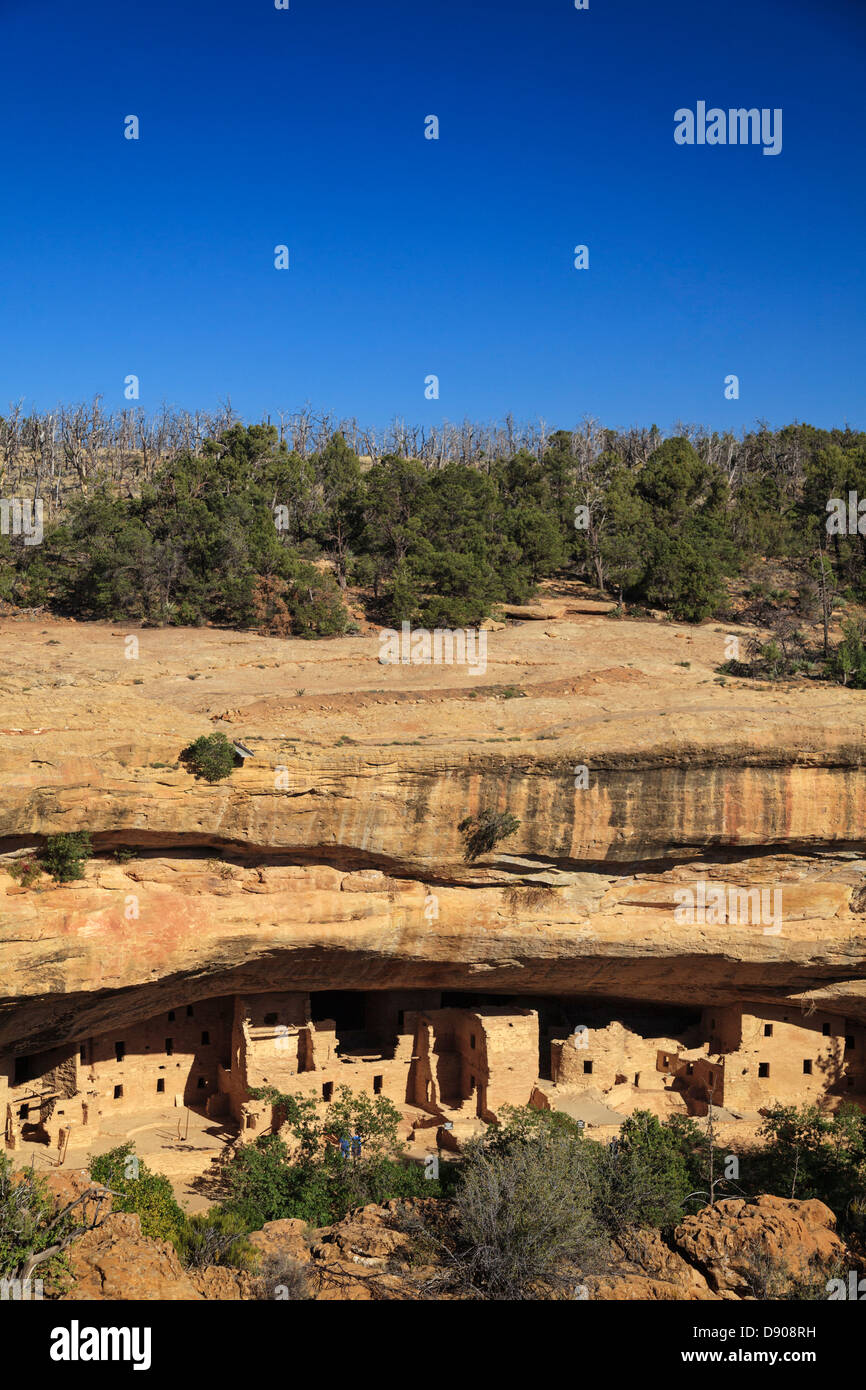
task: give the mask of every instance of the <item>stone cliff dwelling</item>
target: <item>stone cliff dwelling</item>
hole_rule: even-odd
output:
[[[253,1138],[274,1123],[271,1105],[251,1098],[249,1089],[265,1086],[330,1102],[342,1087],[388,1097],[400,1108],[411,1134],[433,1127],[447,1146],[496,1119],[507,1104],[561,1109],[592,1126],[616,1124],[635,1109],[703,1116],[711,1103],[733,1119],[769,1104],[850,1099],[866,1105],[866,1028],[840,1016],[785,1007],[730,1004],[691,1011],[571,999],[505,998],[428,990],[273,992],[216,997],[178,1005],[149,1020],[39,1053],[0,1058],[0,1088],[6,1148],[35,1143],[62,1149],[71,1132],[78,1147],[91,1143],[118,1114],[128,1118],[130,1131],[140,1118],[189,1106],[242,1138]]]

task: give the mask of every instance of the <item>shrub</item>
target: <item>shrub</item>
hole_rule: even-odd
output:
[[[57,1296],[68,1289],[70,1269],[63,1252],[82,1231],[98,1227],[106,1214],[106,1204],[98,1193],[85,1189],[65,1204],[48,1192],[44,1179],[34,1173],[32,1166],[28,1171],[14,1173],[11,1161],[0,1151],[0,1277],[24,1280],[33,1277],[49,1281],[49,1297]]]
[[[236,756],[233,747],[224,734],[220,732],[205,736],[201,736],[183,750],[180,756],[182,762],[195,776],[212,783],[228,777],[234,769]]]
[[[128,1142],[94,1158],[90,1165],[90,1173],[93,1180],[110,1188],[115,1195],[113,1199],[113,1211],[138,1213],[143,1235],[152,1239],[170,1241],[181,1252],[187,1217],[175,1199],[170,1181],[165,1176],[152,1172],[134,1153],[134,1144]]]
[[[42,866],[34,859],[22,859],[14,862],[9,868],[10,876],[24,888],[29,888],[38,880],[42,873]]]
[[[864,632],[861,624],[848,620],[843,625],[843,639],[833,653],[830,663],[830,671],[834,680],[843,685],[858,689],[866,688],[866,646],[864,646]]]
[[[467,1149],[455,1199],[456,1231],[451,1260],[446,1263],[447,1279],[456,1292],[487,1299],[524,1300],[561,1293],[573,1284],[576,1267],[584,1274],[600,1264],[607,1244],[593,1209],[591,1168],[584,1143],[566,1130],[546,1127],[503,1145],[470,1144]]]
[[[313,565],[299,567],[298,573],[289,581],[286,601],[291,613],[293,632],[300,637],[309,638],[339,635],[345,631],[348,617],[340,589],[330,574],[320,572]]]
[[[259,1267],[256,1296],[259,1300],[304,1301],[312,1298],[307,1272],[301,1264],[285,1253],[277,1251],[263,1258]]]
[[[839,1219],[841,1232],[856,1231],[858,1224],[858,1202],[866,1186],[866,1116],[853,1104],[843,1103],[832,1115],[813,1105],[792,1106],[772,1105],[763,1110],[763,1122],[759,1134],[765,1143],[751,1155],[748,1169],[750,1193],[771,1192],[803,1200],[817,1198],[832,1208]]]
[[[44,1180],[31,1170],[13,1177],[12,1164],[5,1154],[0,1151],[0,1277],[20,1277],[19,1272],[32,1256],[50,1247],[55,1242],[49,1229],[54,1205],[47,1191]]]
[[[618,1138],[608,1145],[592,1144],[593,1167],[593,1205],[599,1220],[612,1236],[620,1236],[638,1227],[655,1227],[666,1231],[682,1220],[692,1184],[695,1157],[690,1151],[699,1137],[696,1129],[663,1125],[651,1112],[637,1111],[623,1123]]]
[[[39,854],[40,863],[57,883],[81,879],[83,864],[92,856],[92,842],[88,832],[70,832],[47,837],[45,845]]]
[[[224,1265],[242,1269],[250,1269],[254,1263],[254,1251],[246,1238],[248,1229],[237,1213],[226,1211],[217,1206],[205,1213],[195,1213],[187,1217],[180,1233],[178,1248],[181,1260],[186,1267],[198,1269],[213,1265]]]
[[[486,812],[474,817],[467,817],[458,824],[458,829],[464,837],[466,862],[473,862],[483,854],[492,851],[495,846],[504,839],[515,833],[521,824],[520,820],[509,813]]]
[[[352,1093],[348,1087],[340,1087],[338,1097],[328,1105],[312,1097],[286,1095],[269,1086],[251,1091],[252,1098],[268,1100],[273,1108],[275,1128],[288,1127],[296,1144],[292,1150],[278,1133],[263,1134],[254,1143],[240,1146],[223,1173],[227,1198],[223,1209],[235,1213],[252,1230],[274,1220],[299,1217],[315,1227],[333,1223],[355,1207],[406,1197],[437,1196],[443,1191],[439,1181],[427,1180],[419,1166],[398,1160],[400,1112],[386,1097]],[[341,1136],[361,1135],[362,1155],[358,1161],[344,1160],[338,1147]]]

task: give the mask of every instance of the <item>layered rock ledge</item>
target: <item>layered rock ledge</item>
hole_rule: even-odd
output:
[[[564,617],[489,632],[487,669],[382,665],[375,634],[315,644],[204,630],[123,631],[106,624],[0,622],[0,848],[4,861],[59,831],[89,829],[97,852],[79,883],[22,889],[0,872],[0,1051],[28,1052],[150,1016],[169,1003],[246,990],[432,988],[575,995],[692,1004],[747,1000],[823,1007],[866,1020],[866,919],[860,910],[866,875],[865,709],[861,694],[802,680],[774,686],[721,677],[727,629],[613,621],[566,605]],[[780,931],[760,921],[677,921],[677,891],[701,882],[782,893]],[[242,740],[256,755],[222,784],[200,783],[177,764],[188,741],[215,728]],[[465,862],[458,821],[491,808],[519,817],[519,830],[472,866]],[[133,851],[127,864],[111,858],[120,845]]]

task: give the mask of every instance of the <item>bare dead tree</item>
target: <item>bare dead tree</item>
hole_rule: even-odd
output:
[[[106,1187],[93,1183],[76,1197],[55,1212],[40,1233],[43,1240],[56,1233],[56,1239],[38,1251],[32,1250],[20,1259],[18,1265],[6,1274],[7,1278],[23,1282],[29,1280],[37,1268],[61,1253],[80,1236],[102,1224],[109,1211],[103,1209],[108,1197],[119,1195]],[[30,1209],[36,1193],[36,1179],[33,1167],[14,1181],[8,1173],[2,1178],[4,1217],[9,1235],[14,1238],[17,1230],[30,1225]]]

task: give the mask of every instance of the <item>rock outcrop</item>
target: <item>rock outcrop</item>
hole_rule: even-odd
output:
[[[726,1199],[683,1220],[668,1245],[655,1230],[641,1230],[613,1246],[608,1270],[585,1278],[575,1271],[576,1297],[605,1301],[707,1301],[781,1297],[795,1283],[823,1283],[835,1267],[849,1267],[852,1258],[834,1231],[835,1217],[822,1203],[761,1196],[753,1201]],[[421,1213],[433,1199],[365,1205],[329,1227],[307,1234],[303,1222],[292,1220],[270,1222],[250,1238],[259,1259],[277,1268],[295,1264],[303,1271],[303,1295],[325,1301],[429,1298],[434,1267],[420,1264],[397,1210],[405,1205]],[[171,1245],[142,1238],[138,1216],[113,1214],[71,1246],[71,1266],[75,1282],[65,1295],[66,1300],[120,1299],[233,1300],[270,1296],[254,1273],[215,1266],[196,1271],[184,1271]],[[285,1286],[270,1294],[286,1298]]]
[[[379,665],[375,638],[348,638],[317,644],[207,631],[140,631],[138,659],[126,660],[126,634],[105,624],[1,623],[0,848],[10,854],[38,845],[46,834],[87,828],[99,854],[78,883],[23,889],[0,871],[0,1051],[26,1053],[101,1033],[120,1022],[142,1020],[177,1002],[247,990],[425,988],[601,996],[684,1004],[750,1000],[823,1008],[866,1021],[866,769],[866,714],[859,693],[802,681],[773,686],[717,678],[727,635],[720,629],[618,621],[568,610],[563,618],[490,632],[486,668]],[[783,891],[782,929],[728,921],[676,922],[676,892],[698,880]],[[211,728],[242,738],[256,754],[223,783],[199,783],[177,763],[181,748]],[[465,863],[459,820],[487,809],[511,811],[519,830],[473,865]],[[121,845],[134,851],[128,864],[107,857]]]
[[[125,1301],[158,1300],[198,1300],[204,1297],[180,1263],[176,1252],[170,1243],[151,1240],[142,1236],[139,1216],[127,1213],[110,1213],[98,1227],[84,1234],[70,1249],[70,1264],[74,1285],[65,1295],[65,1300],[121,1300]]]
[[[836,1219],[829,1207],[817,1200],[798,1201],[764,1194],[751,1201],[743,1199],[725,1199],[684,1220],[674,1233],[674,1247],[694,1268],[702,1271],[711,1290],[724,1296],[755,1296],[756,1288],[778,1280],[810,1283],[834,1266],[843,1266],[847,1247],[835,1233]]]

